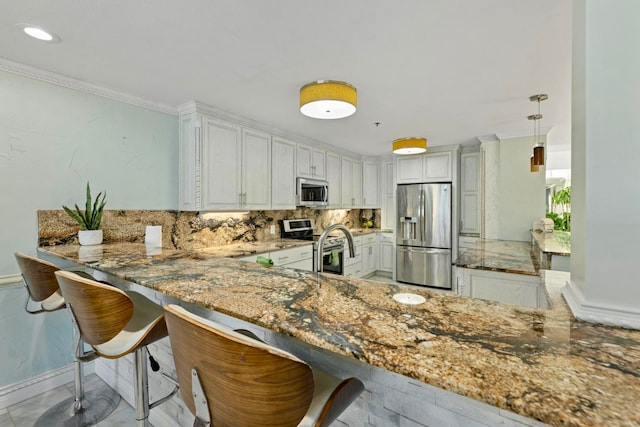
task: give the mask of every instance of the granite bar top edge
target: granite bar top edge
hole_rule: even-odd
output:
[[[612,338],[631,343],[629,358],[640,357],[640,337],[637,331],[628,331],[580,322],[573,319],[558,289],[547,289],[553,302],[550,310],[528,309],[420,290],[414,292],[426,296],[430,305],[427,317],[421,317],[421,308],[400,308],[386,300],[391,292],[406,291],[405,287],[325,275],[310,274],[286,268],[265,269],[256,265],[199,253],[190,255],[178,250],[166,250],[166,261],[207,264],[201,271],[219,268],[221,272],[234,270],[238,277],[236,285],[228,287],[208,285],[187,275],[181,278],[154,277],[152,267],[165,265],[161,258],[156,265],[153,256],[138,255],[135,263],[128,265],[129,260],[137,257],[127,251],[144,252],[144,244],[112,245],[123,248],[111,252],[111,244],[95,249],[102,261],[91,261],[91,254],[82,261],[79,247],[40,247],[43,252],[119,276],[164,293],[280,332],[309,343],[486,403],[555,425],[597,425],[623,421],[640,422],[637,414],[631,414],[623,396],[640,391],[638,367],[626,374],[598,363],[610,356],[607,349],[621,345]],[[299,306],[295,314],[327,311],[323,304],[314,306],[314,295],[300,289],[314,289],[317,279],[319,293],[327,292],[328,309],[337,311],[340,316],[349,316],[335,300],[347,298],[343,303],[360,314],[352,323],[334,322],[339,316],[325,318],[336,330],[327,337],[314,331],[315,320],[306,323],[284,310],[279,298],[271,311],[256,314],[236,305],[228,289],[248,289],[266,299],[276,296],[298,295],[290,307]],[[379,320],[369,307],[362,311],[362,304],[381,304]],[[402,345],[396,335],[405,332],[417,338]],[[207,303],[205,289],[215,289],[216,301]],[[591,391],[595,387],[611,398],[607,403]],[[580,392],[564,392],[563,379]],[[613,383],[599,381],[606,373],[615,377]],[[262,286],[244,284],[244,275],[249,283],[260,277]],[[490,315],[501,322],[483,327]],[[373,340],[367,340],[363,330],[376,334]],[[535,349],[548,344],[553,341],[549,351]],[[360,323],[364,317],[376,327]],[[520,333],[528,340],[518,345]],[[439,323],[444,312],[449,322]],[[378,332],[385,328],[392,329],[393,333]],[[527,318],[536,319],[527,327]],[[583,337],[572,338],[580,330]],[[189,298],[182,294],[187,289]],[[449,328],[451,322],[458,326]]]

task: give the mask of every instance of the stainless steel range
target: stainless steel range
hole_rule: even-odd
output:
[[[293,220],[281,220],[281,237],[284,238],[313,241],[313,271],[319,271],[318,264],[318,241],[321,234],[314,234],[314,219],[295,219]],[[322,254],[322,271],[339,275],[344,275],[344,256],[345,238],[329,236],[323,241]]]

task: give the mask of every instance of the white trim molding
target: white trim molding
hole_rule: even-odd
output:
[[[0,286],[6,285],[10,285],[19,284],[22,280],[22,276],[19,274],[13,274],[15,275],[10,275],[0,276]]]
[[[176,116],[178,113],[176,107],[148,100],[126,93],[107,88],[67,76],[35,67],[13,61],[0,56],[0,70],[9,72],[23,76],[88,93],[121,102],[151,110],[160,112]]]
[[[4,409],[12,405],[51,390],[68,383],[74,381],[74,367],[72,363],[61,368],[56,369],[26,380],[21,382],[8,385],[0,388],[0,410]],[[84,374],[86,376],[94,373],[94,361],[83,363]]]
[[[633,312],[612,307],[592,304],[588,303],[580,289],[571,281],[567,281],[567,283],[562,289],[562,293],[574,316],[579,320],[594,323],[598,323],[611,326],[617,326],[630,329],[640,330],[640,312]]]

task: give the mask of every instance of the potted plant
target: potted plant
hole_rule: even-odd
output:
[[[103,233],[100,227],[104,207],[106,203],[106,191],[103,195],[101,191],[92,203],[92,199],[89,182],[87,182],[86,191],[86,196],[85,209],[83,212],[76,203],[74,211],[63,205],[63,208],[71,218],[72,218],[83,228],[77,232],[80,245],[94,245],[101,244],[103,239]]]

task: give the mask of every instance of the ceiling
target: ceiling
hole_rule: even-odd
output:
[[[299,135],[359,153],[374,155],[390,154],[391,140],[409,136],[427,137],[430,146],[474,143],[479,136],[532,134],[534,125],[525,116],[537,112],[537,105],[528,99],[532,94],[547,93],[550,98],[542,103],[542,128],[550,128],[549,145],[560,147],[570,145],[571,99],[571,0],[326,0],[322,2],[303,0],[184,0],[109,0],[80,1],[76,0],[1,0],[0,57],[163,104],[173,109],[191,99]],[[338,120],[314,120],[299,113],[299,88],[307,82],[324,79],[345,80],[358,88],[358,110],[353,116]],[[59,35],[61,43],[46,43],[24,36],[17,23],[33,23]]]

